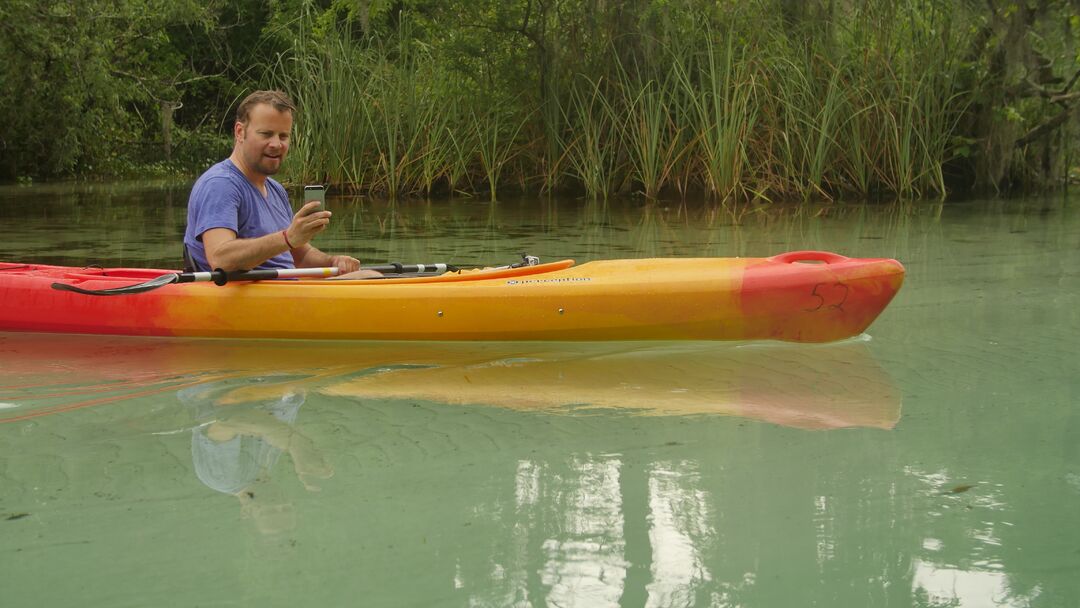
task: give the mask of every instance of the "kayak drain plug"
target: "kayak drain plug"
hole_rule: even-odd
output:
[[[563,308],[559,308],[558,310],[558,314],[560,315],[564,314],[564,310]]]
[[[443,311],[437,311],[437,316],[439,317],[443,317]]]

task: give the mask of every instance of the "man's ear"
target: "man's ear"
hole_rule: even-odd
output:
[[[238,121],[234,123],[234,136],[238,142],[241,138],[242,139],[246,126],[243,122]]]

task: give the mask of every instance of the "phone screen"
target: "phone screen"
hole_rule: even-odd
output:
[[[321,185],[306,185],[304,189],[303,203],[306,204],[312,201],[318,201],[320,205],[325,206],[325,188]]]

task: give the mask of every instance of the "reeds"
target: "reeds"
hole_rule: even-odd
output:
[[[476,154],[479,159],[484,178],[489,188],[490,201],[495,201],[497,187],[505,165],[519,152],[514,146],[525,120],[514,124],[515,119],[505,115],[497,105],[481,111],[473,111],[471,121],[475,130]]]
[[[278,85],[294,95],[300,106],[288,179],[326,181],[347,189],[390,197],[484,192],[493,201],[500,189],[579,190],[598,200],[629,191],[650,198],[699,192],[717,200],[784,199],[811,200],[879,196],[910,198],[945,194],[942,164],[949,159],[956,120],[967,97],[952,88],[956,68],[945,37],[928,38],[918,20],[854,12],[847,28],[827,28],[807,39],[791,35],[762,2],[757,13],[744,7],[739,15],[753,14],[753,26],[733,18],[722,27],[707,23],[673,42],[654,41],[649,60],[624,66],[613,48],[608,61],[553,83],[545,106],[519,91],[479,86],[415,41],[405,25],[393,41],[359,43],[332,31],[316,44],[305,40],[274,65]]]
[[[709,194],[722,198],[735,196],[748,189],[744,178],[748,165],[746,147],[752,143],[750,136],[757,122],[759,109],[754,100],[754,66],[743,56],[737,56],[734,47],[734,36],[729,32],[726,40],[719,40],[706,29],[704,55],[700,57],[677,55],[672,67],[682,87],[689,111],[687,129],[693,136],[694,145],[691,152],[699,169],[698,179]]]
[[[596,81],[583,77],[576,81],[570,89],[569,100],[564,114],[569,133],[562,164],[567,166],[569,175],[581,184],[590,197],[606,199],[616,187],[617,164],[618,160],[619,126],[616,122],[616,113],[602,87],[603,80]]]
[[[680,127],[676,126],[673,109],[678,94],[671,75],[661,79],[649,79],[639,74],[636,78],[620,69],[621,104],[623,120],[621,138],[625,143],[630,164],[628,177],[641,187],[641,192],[648,198],[655,198],[666,184],[674,169],[679,156],[685,151],[685,147],[680,150]]]

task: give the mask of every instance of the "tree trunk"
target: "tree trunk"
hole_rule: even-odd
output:
[[[162,133],[164,157],[167,162],[171,160],[172,136],[173,114],[180,104],[168,101],[161,101],[161,111]]]

